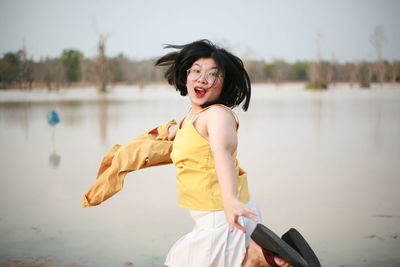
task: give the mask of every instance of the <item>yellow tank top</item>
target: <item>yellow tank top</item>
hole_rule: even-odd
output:
[[[173,163],[177,169],[178,202],[180,206],[188,209],[214,211],[223,209],[223,205],[212,153],[209,141],[199,134],[193,124],[193,117],[181,127],[181,122],[174,141],[171,156]],[[247,183],[247,174],[239,167],[236,157],[237,151],[232,156],[237,172],[238,198],[241,202],[245,203],[249,201],[249,195]],[[210,107],[200,110],[197,114],[206,110]],[[228,109],[232,112],[230,108],[220,105]]]

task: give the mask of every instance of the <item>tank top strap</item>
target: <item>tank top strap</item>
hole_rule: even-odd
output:
[[[215,106],[217,105],[222,107],[230,111],[234,117],[237,124],[237,128],[239,128],[239,120],[237,114],[230,108],[222,104],[215,104],[211,105],[198,111],[194,114],[193,115],[190,119],[191,122],[194,123],[194,121],[198,118],[199,114],[213,106]]]

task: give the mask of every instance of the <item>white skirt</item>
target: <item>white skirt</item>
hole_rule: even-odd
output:
[[[172,267],[240,267],[246,254],[246,249],[249,243],[251,234],[258,223],[244,217],[239,217],[239,223],[246,228],[246,234],[236,228],[230,233],[223,209],[220,211],[204,211],[190,210],[190,214],[195,221],[195,225],[192,231],[181,238],[176,242],[170,250],[166,259],[165,264]],[[246,205],[261,216],[258,206],[252,199]]]

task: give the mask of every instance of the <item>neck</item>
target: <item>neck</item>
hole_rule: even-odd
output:
[[[203,109],[201,106],[193,105],[191,105],[191,107],[189,111],[189,115],[191,113],[193,113],[193,114]]]

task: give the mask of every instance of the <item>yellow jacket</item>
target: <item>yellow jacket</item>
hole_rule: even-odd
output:
[[[88,192],[84,193],[83,197],[82,206],[86,207],[98,205],[118,192],[122,189],[126,174],[130,172],[148,167],[168,164],[172,163],[170,156],[173,142],[168,140],[168,128],[177,123],[173,120],[144,133],[136,138],[123,145],[117,144],[110,149],[103,158],[98,172],[96,181],[91,187]]]

